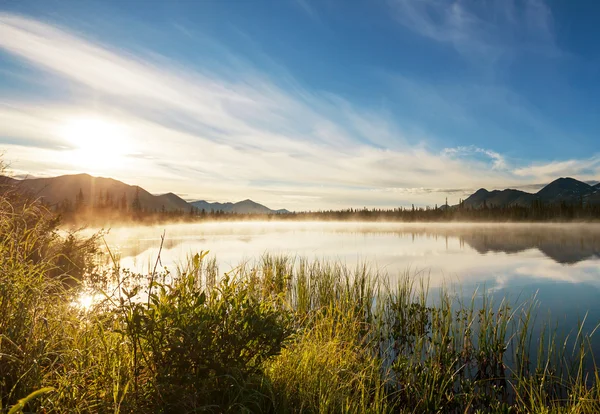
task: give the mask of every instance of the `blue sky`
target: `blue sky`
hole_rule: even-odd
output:
[[[596,45],[600,30],[595,23],[600,11],[600,2],[510,1],[377,0],[373,1],[312,0],[136,1],[0,0],[0,146],[16,175],[44,176],[78,172],[114,177],[156,193],[173,191],[186,198],[228,201],[251,198],[276,208],[303,209],[441,204],[447,196],[452,203],[477,189],[514,187],[532,190],[562,175],[587,180],[600,180],[600,152],[598,148],[600,79],[600,50]]]

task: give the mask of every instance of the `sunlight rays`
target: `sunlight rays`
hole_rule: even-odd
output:
[[[112,169],[124,161],[124,157],[131,152],[131,144],[124,126],[96,117],[72,118],[59,128],[58,135],[66,140],[67,144],[73,148],[64,152],[65,161],[76,166],[99,171]]]
[[[228,68],[227,74],[170,60],[159,53],[148,54],[131,52],[94,41],[65,27],[10,13],[0,13],[0,51],[27,63],[63,87],[73,87],[76,92],[62,103],[41,100],[31,103],[8,95],[0,105],[0,138],[7,138],[7,157],[19,160],[19,169],[35,174],[84,172],[132,180],[155,191],[172,191],[192,197],[212,199],[235,199],[240,194],[278,205],[283,200],[289,209],[330,208],[363,205],[365,199],[372,200],[373,206],[439,205],[446,197],[458,202],[457,188],[469,193],[482,186],[494,188],[544,182],[549,161],[527,162],[497,151],[494,146],[470,147],[460,154],[447,152],[449,144],[400,122],[390,110],[353,103],[331,92],[310,90],[289,78],[280,79],[241,59]],[[457,102],[446,97],[456,95],[454,89],[440,95],[439,88],[432,91],[424,104],[419,104],[420,95],[430,89],[420,87],[408,96],[414,105],[427,107],[429,112],[449,111]],[[576,175],[581,179],[595,179],[600,169],[594,161],[583,171],[572,167],[581,159],[567,160],[561,175]],[[478,94],[481,90],[475,87],[458,96]],[[525,111],[524,122],[530,119],[526,106]],[[411,197],[398,197],[409,192]]]

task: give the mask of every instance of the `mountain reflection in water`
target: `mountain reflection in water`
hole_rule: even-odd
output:
[[[534,296],[539,304],[538,314],[541,321],[551,316],[560,335],[569,335],[585,317],[587,326],[582,332],[591,332],[600,320],[600,224],[447,224],[335,222],[218,222],[149,227],[115,228],[107,236],[107,243],[121,252],[122,266],[142,273],[153,267],[160,245],[160,236],[165,230],[166,238],[161,255],[161,262],[170,269],[183,262],[189,254],[209,250],[216,258],[221,274],[248,260],[258,260],[264,253],[284,254],[311,259],[322,259],[344,263],[351,267],[358,263],[366,263],[388,275],[393,286],[395,277],[407,271],[412,275],[427,276],[432,296],[439,287],[451,285],[456,286],[467,301],[474,292],[489,292],[514,304]],[[600,334],[591,339],[592,348],[600,354]],[[534,335],[542,334],[537,326]]]
[[[123,259],[139,271],[157,252],[162,232],[166,230],[166,239],[162,256],[163,262],[183,260],[186,254],[198,250],[210,250],[214,253],[226,245],[244,247],[238,250],[240,258],[248,258],[253,251],[260,255],[266,252],[285,253],[301,256],[307,252],[320,258],[331,257],[335,259],[349,255],[372,261],[372,255],[383,256],[395,250],[394,255],[415,255],[442,254],[459,249],[471,254],[504,253],[516,255],[535,249],[559,264],[571,264],[600,258],[600,224],[412,224],[396,223],[264,222],[223,222],[221,223],[181,224],[161,226],[130,227],[113,229],[106,238],[110,245],[118,249]],[[183,256],[173,257],[173,252],[180,250]],[[231,256],[231,249],[227,249],[227,256]]]
[[[454,229],[449,229],[444,232],[444,236],[458,238],[462,243],[466,243],[480,254],[491,252],[501,252],[514,254],[535,248],[557,263],[570,264],[585,260],[600,257],[600,228],[594,225],[588,228],[578,225],[536,226],[523,226],[511,225],[507,227],[461,227]]]

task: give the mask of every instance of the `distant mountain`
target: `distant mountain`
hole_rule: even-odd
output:
[[[20,180],[5,176],[0,176],[0,186],[12,186],[33,197],[42,199],[50,205],[61,203],[67,200],[73,203],[80,192],[83,194],[84,203],[90,205],[96,205],[104,203],[118,205],[124,202],[129,208],[137,194],[139,198],[141,207],[150,211],[175,211],[179,210],[189,211],[192,206],[208,211],[223,211],[228,213],[247,214],[269,214],[290,213],[286,210],[274,210],[248,199],[235,203],[211,203],[204,201],[189,203],[173,193],[154,195],[141,187],[126,184],[120,181],[109,178],[95,177],[85,174],[77,174],[46,178],[34,178]]]
[[[159,198],[162,200],[166,200],[167,201],[169,206],[173,206],[177,209],[184,209],[189,210],[190,206],[190,204],[175,194],[171,192],[169,192],[169,193],[157,196]]]
[[[511,206],[515,205],[524,206],[530,206],[533,200],[539,200],[544,203],[551,204],[563,202],[570,204],[576,203],[582,200],[595,204],[600,202],[600,183],[594,186],[568,177],[566,178],[560,178],[550,183],[534,194],[514,189],[498,190],[489,191],[485,189],[480,189],[463,201],[466,207],[477,208],[483,207],[484,203],[488,206]]]
[[[563,201],[571,203],[579,201],[581,197],[585,197],[593,192],[593,187],[585,183],[572,178],[559,178],[546,186],[536,193],[537,196],[541,201],[549,203],[555,203]]]
[[[500,206],[511,205],[518,201],[520,203],[526,203],[528,198],[533,196],[531,194],[518,190],[512,189],[487,191],[487,190],[482,188],[476,192],[464,201],[465,206],[473,208],[479,208],[483,206],[485,201],[486,206],[493,206],[491,205]]]
[[[36,178],[17,180],[5,177],[8,181],[22,191],[27,193],[34,197],[39,198],[52,205],[68,200],[73,202],[81,190],[85,204],[97,204],[108,199],[113,204],[125,203],[130,206],[137,193],[142,207],[146,209],[159,211],[163,209],[167,211],[184,210],[190,210],[190,205],[184,200],[172,193],[161,195],[154,195],[139,186],[133,186],[110,178],[94,177],[87,174],[78,174],[74,175],[67,175],[49,178]]]
[[[12,186],[17,183],[18,180],[12,178],[7,176],[0,176],[0,186]]]
[[[600,183],[593,186],[593,190],[592,192],[587,198],[591,203],[596,204],[600,204]]]
[[[233,203],[229,202],[225,203],[220,203],[216,202],[212,203],[202,200],[194,201],[189,203],[200,210],[204,210],[207,212],[216,211],[231,212],[232,207]]]
[[[215,202],[213,203],[202,200],[191,202],[190,204],[200,210],[205,210],[206,212],[217,211],[222,211],[226,213],[247,214],[282,214],[289,213],[289,211],[284,209],[277,210],[273,210],[261,204],[260,204],[248,199],[235,203],[228,202],[226,203],[221,203]]]

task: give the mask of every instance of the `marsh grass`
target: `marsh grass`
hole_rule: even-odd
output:
[[[119,269],[117,256],[111,269],[94,268],[98,239],[80,240],[76,235],[61,237],[56,231],[56,222],[35,204],[19,204],[5,196],[0,203],[0,411],[23,412],[304,412],[308,413],[361,412],[559,412],[600,413],[600,383],[590,339],[595,321],[582,320],[570,338],[562,338],[549,324],[535,337],[537,303],[534,297],[515,304],[484,293],[464,300],[452,290],[431,293],[425,276],[406,273],[392,285],[387,276],[366,265],[351,268],[339,263],[269,255],[241,265],[225,274],[220,273],[215,259],[203,252],[192,256],[176,269],[143,276]],[[104,294],[105,299],[87,307],[73,306],[81,287]]]

